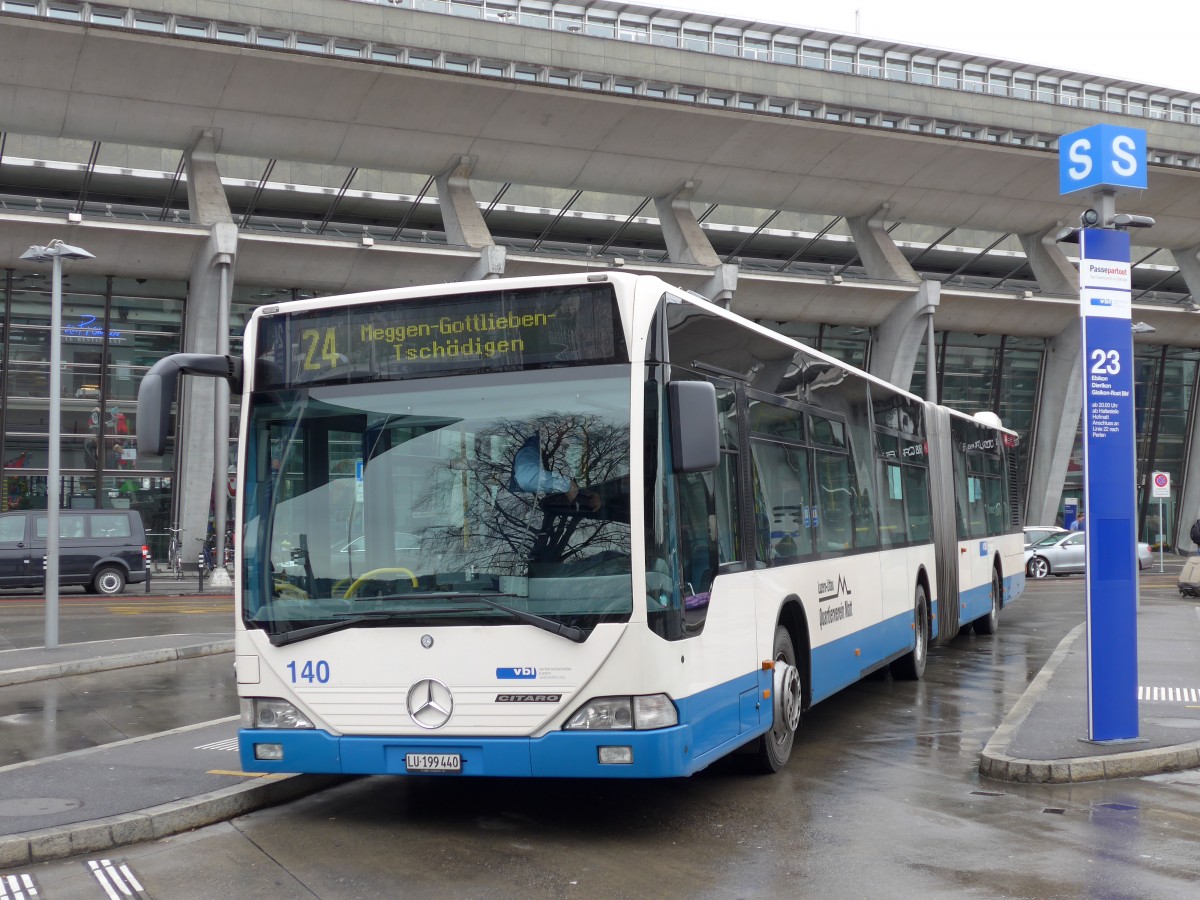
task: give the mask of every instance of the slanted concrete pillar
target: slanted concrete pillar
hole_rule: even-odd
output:
[[[885,204],[874,215],[863,217],[850,217],[846,220],[855,243],[856,250],[869,277],[876,279],[907,282],[917,284],[922,280],[907,261],[886,230],[885,216],[890,206]]]
[[[1061,226],[1057,224],[1040,232],[1019,235],[1020,242],[1036,279],[1042,291],[1048,294],[1071,296],[1078,296],[1079,288],[1078,272],[1054,238]]]
[[[501,278],[504,274],[506,262],[506,247],[495,245],[491,245],[480,248],[480,257],[466,269],[461,276],[461,280],[466,281]]]
[[[191,266],[184,327],[184,352],[228,353],[229,308],[237,248],[237,228],[232,219],[215,160],[217,136],[210,130],[204,130],[185,156],[189,204],[192,221],[210,228],[209,238],[197,248]],[[216,489],[215,521],[218,543],[213,585],[228,586],[229,576],[221,566],[225,519],[226,456],[228,444],[229,400],[227,381],[204,378],[183,378],[181,382],[179,441],[177,447],[175,496],[185,562],[195,562],[207,531],[210,503]]]
[[[898,305],[874,331],[871,352],[870,372],[875,375],[906,390],[909,388],[917,357],[925,348],[925,340],[929,325],[929,317],[935,313],[940,303],[941,282],[927,280],[922,282],[917,291]],[[936,374],[930,367],[928,378],[936,378]]]
[[[700,286],[697,292],[726,309],[730,308],[731,303],[737,284],[739,268],[736,264],[722,264],[717,266],[711,278],[704,284]]]
[[[715,268],[722,265],[722,261],[713,248],[691,209],[690,203],[700,183],[686,180],[680,187],[670,194],[654,198],[661,229],[668,249],[669,257],[673,262]]]
[[[437,192],[448,244],[480,249],[494,245],[494,241],[480,211],[470,188],[469,180],[477,158],[470,156],[460,156],[444,171],[436,177]]]
[[[1181,483],[1178,487],[1178,504],[1176,508],[1175,547],[1178,552],[1190,552],[1196,548],[1190,538],[1190,526],[1200,515],[1200,403],[1194,388],[1192,393],[1191,428],[1188,438],[1185,468],[1181,476]],[[1200,248],[1194,247],[1171,251],[1194,301],[1200,302]]]
[[[1081,325],[1074,319],[1067,327],[1048,343],[1042,371],[1036,433],[1033,437],[1031,464],[1027,487],[1026,522],[1035,525],[1051,525],[1055,523],[1068,465],[1080,424],[1082,410]]]

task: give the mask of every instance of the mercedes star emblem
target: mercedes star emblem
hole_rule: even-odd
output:
[[[449,720],[453,710],[453,696],[448,686],[435,679],[429,678],[418,681],[412,685],[407,696],[407,709],[410,717],[419,727],[430,730],[440,728]]]

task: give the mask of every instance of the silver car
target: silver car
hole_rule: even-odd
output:
[[[1086,531],[1055,533],[1041,539],[1025,549],[1026,572],[1031,578],[1040,579],[1052,574],[1058,576],[1083,573],[1085,568]],[[1153,558],[1148,544],[1139,542],[1137,546],[1137,559],[1139,571],[1150,567]]]

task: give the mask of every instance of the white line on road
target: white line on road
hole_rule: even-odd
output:
[[[123,897],[144,896],[144,889],[138,881],[127,864],[123,863],[117,865],[107,859],[89,860],[87,864],[96,879],[111,900],[119,900]]]
[[[0,900],[30,900],[39,896],[33,877],[28,874],[19,874],[0,877]]]
[[[1154,701],[1192,703],[1200,702],[1200,689],[1194,688],[1183,688],[1154,686],[1150,687],[1144,686],[1139,686],[1137,700],[1142,701]]]
[[[196,750],[213,750],[236,751],[238,748],[238,738],[234,737],[195,747]]]

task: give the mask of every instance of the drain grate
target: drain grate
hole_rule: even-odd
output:
[[[1066,812],[1065,808],[1044,808],[1043,813],[1047,814],[1062,815]]]
[[[1120,803],[1105,803],[1098,806],[1102,808],[1119,811],[1129,811],[1138,809],[1138,807]]]
[[[999,797],[1006,795],[1002,792],[986,791],[982,790],[971,791],[972,795],[992,797]]]

